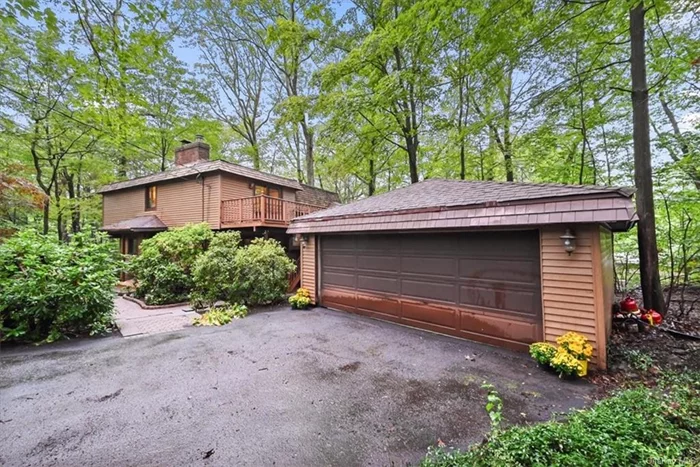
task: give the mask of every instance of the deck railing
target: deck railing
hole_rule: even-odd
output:
[[[275,198],[264,195],[221,201],[221,223],[227,225],[260,223],[261,224],[272,224],[287,225],[293,218],[304,215],[323,209],[323,207]]]

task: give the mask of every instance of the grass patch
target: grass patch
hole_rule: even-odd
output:
[[[495,431],[486,442],[467,451],[460,451],[441,448],[431,449],[422,464],[425,467],[490,466],[582,466],[655,465],[659,466],[700,465],[700,373],[669,374],[660,378],[659,385],[652,389],[641,387],[622,391],[590,408],[574,412],[563,422],[552,421],[536,425],[512,427],[502,432]]]

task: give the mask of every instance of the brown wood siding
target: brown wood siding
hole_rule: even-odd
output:
[[[301,246],[301,256],[300,260],[301,274],[301,287],[305,288],[309,291],[314,304],[317,302],[316,297],[316,236],[310,234],[306,246]]]
[[[614,289],[614,264],[613,235],[611,231],[603,227],[599,227],[600,275],[602,298],[601,308],[599,311],[599,320],[598,324],[600,339],[603,344],[607,344],[609,338],[612,330],[612,306],[615,300]],[[600,349],[601,361],[603,362],[602,367],[605,368],[605,363],[607,356],[607,345],[602,345]]]
[[[254,192],[251,186],[252,182],[244,178],[229,174],[221,174],[221,200],[226,200],[244,198],[253,196]]]
[[[191,223],[208,222],[212,228],[217,229],[220,211],[219,204],[219,175],[204,178],[204,186],[196,179],[158,185],[158,215],[164,223],[170,227],[179,227]]]
[[[575,229],[576,241],[576,249],[570,256],[565,252],[560,237],[564,232],[563,227],[545,227],[541,229],[542,294],[543,310],[543,320],[545,340],[554,343],[556,338],[569,331],[573,331],[586,335],[594,349],[594,362],[604,366],[604,356],[605,336],[599,332],[598,319],[603,299],[601,295],[602,291],[598,284],[602,285],[600,266],[595,259],[600,256],[599,245],[599,231],[597,226],[582,226]],[[599,354],[602,358],[598,362]]]
[[[282,190],[282,198],[286,200],[295,201],[295,190],[290,188],[282,187],[272,184],[261,182],[257,182],[234,175],[228,174],[221,174],[221,200],[227,200],[251,197],[255,195],[254,191],[251,185],[256,183],[278,188]]]
[[[145,193],[146,187],[142,186],[115,192],[105,193],[103,199],[104,205],[103,226],[142,215],[156,215],[169,227],[178,227],[191,223],[208,222],[213,229],[219,229],[220,205],[220,175],[205,176],[203,187],[199,180],[195,179],[165,182],[157,184],[157,206],[155,210],[145,210]]]
[[[153,211],[145,212],[145,187],[137,187],[135,188],[106,193],[103,196],[103,225],[109,225],[121,221],[148,214],[152,214]]]

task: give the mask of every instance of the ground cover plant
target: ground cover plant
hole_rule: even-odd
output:
[[[103,233],[78,233],[67,242],[60,242],[53,236],[43,235],[29,229],[18,233],[0,245],[0,339],[19,341],[53,341],[65,336],[102,333],[111,327],[113,316],[113,293],[121,263],[115,252],[113,242]]]
[[[651,388],[640,386],[619,392],[587,409],[573,412],[564,421],[554,421],[528,426],[517,426],[492,433],[484,443],[466,451],[449,450],[444,448],[432,449],[421,464],[425,467],[492,466],[551,466],[555,465],[578,466],[602,465],[609,466],[638,465],[696,465],[700,459],[700,372],[668,373],[660,378],[656,387]]]
[[[235,319],[242,319],[248,315],[248,310],[245,305],[236,304],[213,308],[208,311],[201,316],[194,319],[193,324],[195,326],[220,326],[228,324]]]

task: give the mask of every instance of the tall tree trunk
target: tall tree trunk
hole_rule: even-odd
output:
[[[160,141],[160,171],[166,171],[166,166],[168,153],[168,149],[169,145],[165,135],[161,132]]]
[[[80,217],[80,209],[77,190],[76,189],[74,174],[69,174],[66,168],[63,174],[70,202],[71,220],[71,232],[74,234],[79,232],[81,227]]]
[[[305,143],[305,157],[306,179],[306,183],[311,186],[315,186],[314,156],[313,153],[313,133],[304,119],[302,123],[302,130]]]
[[[43,227],[42,231],[44,235],[47,235],[49,231],[50,208],[50,197],[49,197],[44,201],[43,208]]]
[[[504,152],[503,150],[506,174],[506,179],[509,183],[514,181],[514,171],[512,145],[511,128],[511,109],[512,99],[513,81],[512,77],[513,73],[513,69],[509,65],[507,76],[507,87],[504,105],[504,117],[503,140]]]
[[[62,214],[61,197],[62,196],[58,181],[58,179],[54,186],[55,201],[56,209],[56,218],[57,234],[59,241],[65,241],[66,237],[65,232],[65,221]]]
[[[631,64],[634,155],[635,167],[636,205],[639,218],[638,233],[641,284],[645,308],[652,308],[663,314],[665,310],[664,298],[659,275],[658,254],[655,225],[650,139],[648,96],[645,55],[645,17],[644,2],[640,2],[630,10]]]
[[[418,144],[419,144],[418,137],[415,135],[406,134],[405,137],[406,146],[408,155],[410,178],[412,183],[417,183],[419,179],[417,168],[417,164]]]
[[[375,162],[373,158],[369,158],[369,175],[368,192],[368,196],[373,196],[376,190],[376,179]]]
[[[257,143],[257,139],[254,135],[255,140],[251,141],[251,149],[254,169],[256,170],[260,170],[261,168],[261,157],[259,148]]]
[[[466,78],[461,77],[459,81],[459,104],[458,127],[458,133],[460,144],[460,179],[464,181],[466,176],[465,145],[463,131],[465,116],[465,87]]]

